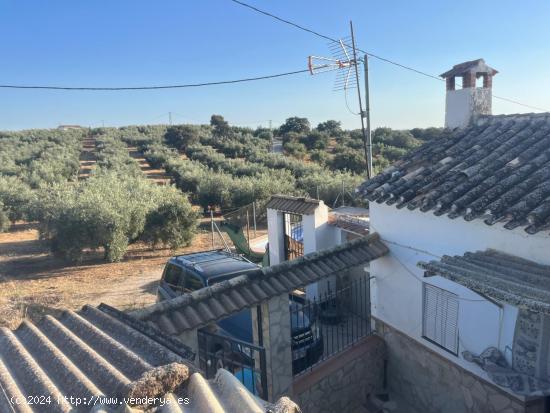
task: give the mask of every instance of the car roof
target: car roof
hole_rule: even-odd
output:
[[[215,250],[213,251],[208,251],[181,255],[171,258],[171,262],[185,267],[193,269],[206,279],[229,274],[260,269],[259,266],[250,262],[238,255],[227,252],[223,250]]]

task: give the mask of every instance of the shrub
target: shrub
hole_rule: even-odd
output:
[[[143,232],[142,239],[153,246],[162,245],[175,249],[189,244],[193,237],[197,224],[198,215],[192,209],[191,205],[186,197],[179,191],[171,187],[165,190],[156,208],[148,214]]]
[[[199,129],[190,125],[179,125],[170,127],[166,130],[165,137],[167,143],[172,146],[181,150],[185,149],[189,146],[199,142]]]
[[[388,145],[397,147],[402,148],[410,149],[420,145],[420,142],[408,131],[401,131],[383,127],[375,129],[372,135],[372,139],[373,143],[382,143]]]
[[[218,137],[228,136],[231,132],[231,128],[228,123],[224,118],[223,116],[215,114],[211,116],[210,125],[212,126],[213,130],[213,134]]]
[[[329,135],[331,136],[338,137],[342,132],[341,126],[341,122],[333,120],[329,120],[318,124],[317,128],[316,129],[320,132],[325,132]]]
[[[10,227],[11,223],[7,213],[4,209],[3,207],[4,207],[2,203],[0,201],[0,232],[4,232],[8,230]]]
[[[128,177],[122,176],[112,171],[101,171],[82,183],[49,189],[42,195],[44,212],[42,218],[41,235],[51,240],[52,252],[70,261],[81,261],[85,249],[97,249],[103,246],[105,259],[110,262],[121,261],[130,243],[142,238],[153,244],[164,243],[177,246],[189,240],[195,230],[195,216],[183,195],[176,196],[173,188],[158,186],[142,178]],[[151,235],[143,235],[146,229],[151,230]],[[179,201],[180,207],[175,206]],[[160,218],[169,218],[164,221]]]
[[[304,144],[308,149],[325,149],[328,145],[329,139],[329,135],[323,132],[317,131],[313,131],[300,138],[300,142]]]
[[[352,174],[348,172],[333,171],[326,171],[314,175],[304,176],[298,180],[298,186],[312,198],[317,198],[317,194],[329,206],[335,206],[336,200],[341,201],[342,188],[346,191],[345,204],[357,204],[354,191],[364,180],[362,176]]]
[[[322,150],[313,150],[310,155],[310,159],[318,163],[323,166],[327,165],[326,164],[329,159],[329,155],[326,151]]]
[[[34,220],[34,214],[32,206],[36,194],[31,190],[30,186],[25,183],[19,178],[11,176],[0,176],[0,203],[2,203],[4,212],[12,222],[19,220]]]
[[[356,173],[360,174],[366,171],[366,164],[364,154],[360,151],[347,148],[335,154],[331,162],[331,166],[333,169],[346,170]]]
[[[304,134],[310,132],[310,124],[307,118],[293,117],[289,117],[279,128],[279,134],[283,136],[290,132],[294,132],[300,134]]]
[[[303,159],[305,156],[306,152],[306,148],[304,144],[297,142],[288,142],[283,145],[284,150],[290,155],[295,157],[299,159]]]

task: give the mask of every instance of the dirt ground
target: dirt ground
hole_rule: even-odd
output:
[[[37,224],[20,222],[12,225],[10,231],[0,234],[0,327],[16,328],[25,317],[36,321],[46,314],[58,315],[62,309],[78,310],[85,304],[95,305],[105,303],[122,310],[127,310],[141,307],[154,303],[156,299],[156,288],[164,266],[168,258],[173,255],[206,250],[233,246],[228,236],[224,234],[225,244],[216,233],[213,246],[210,218],[203,218],[191,246],[174,251],[167,249],[154,250],[143,244],[131,245],[123,261],[118,263],[105,263],[102,259],[102,251],[89,251],[80,265],[72,265],[51,255],[47,243],[38,239]],[[129,153],[139,164],[145,176],[158,184],[165,185],[169,183],[170,178],[163,169],[153,169],[135,147],[129,147]],[[80,160],[79,179],[86,179],[95,165],[95,139],[86,138]],[[266,228],[262,227],[254,234],[250,233],[251,237],[257,238],[250,244],[265,244]]]
[[[211,235],[205,227],[201,226],[190,247],[182,248],[175,252],[168,249],[152,250],[147,245],[139,244],[131,246],[125,259],[118,263],[106,263],[101,260],[101,252],[90,251],[81,265],[71,265],[51,255],[46,244],[38,239],[38,232],[34,224],[19,223],[14,225],[9,232],[0,234],[0,326],[15,328],[25,316],[35,320],[46,314],[57,314],[60,309],[66,308],[76,310],[87,304],[97,305],[103,302],[121,309],[127,309],[141,307],[154,302],[156,297],[156,287],[166,261],[171,255],[211,249]]]
[[[150,166],[150,165],[142,154],[141,154],[136,147],[128,147],[129,153],[131,157],[137,161],[142,171],[147,178],[152,181],[160,185],[168,185],[170,182],[170,176],[166,173],[164,169],[156,169]]]
[[[80,167],[78,178],[81,180],[88,178],[92,169],[94,168],[96,163],[95,150],[96,142],[93,137],[86,137],[83,141],[83,146],[79,161]]]

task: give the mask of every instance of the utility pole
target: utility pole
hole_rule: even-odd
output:
[[[367,132],[365,126],[365,112],[363,108],[360,89],[358,82],[359,78],[358,67],[358,62],[356,54],[354,34],[353,25],[351,20],[350,25],[351,35],[353,50],[353,55],[355,75],[357,82],[357,89],[359,105],[361,122],[361,126],[363,137],[363,143],[365,156],[365,160],[367,165],[367,176],[369,180],[371,177],[371,169],[369,161],[369,156],[368,139]],[[368,83],[368,79],[365,79],[366,84]]]
[[[367,130],[366,138],[367,142],[367,161],[368,177],[369,179],[373,177],[373,171],[372,148],[371,130],[370,113],[370,98],[369,85],[368,62],[368,56],[369,55],[365,54],[363,60],[364,67],[365,95],[365,110],[366,114]]]
[[[169,125],[172,125],[172,113],[170,112],[168,113],[169,117]]]

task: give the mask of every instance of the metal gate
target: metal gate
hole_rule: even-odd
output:
[[[229,371],[240,380],[247,389],[253,394],[265,400],[268,400],[267,387],[267,378],[265,348],[243,341],[223,335],[213,333],[203,330],[198,330],[199,366],[204,372],[208,380],[214,377],[218,369],[223,368]]]
[[[284,227],[284,244],[285,260],[291,260],[304,255],[303,233],[302,216],[300,215],[288,213],[283,213]]]

